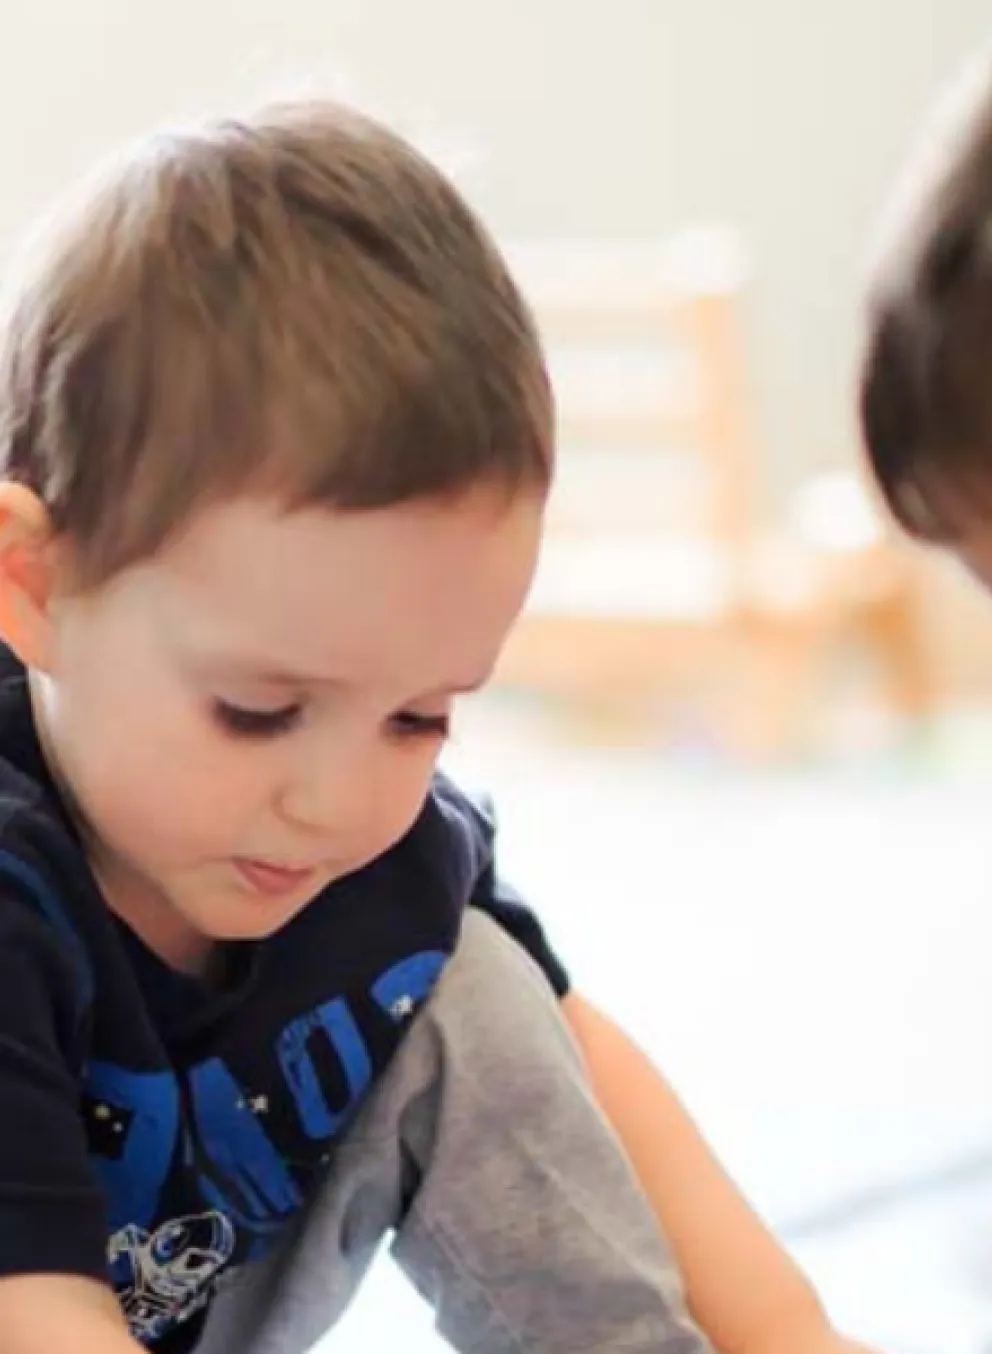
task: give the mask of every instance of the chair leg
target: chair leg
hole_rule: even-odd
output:
[[[800,752],[807,743],[812,710],[822,670],[824,654],[823,638],[815,627],[789,618],[759,621],[748,626],[744,637],[741,667],[742,680],[732,686],[725,724],[731,744],[740,755],[761,760],[775,760]]]
[[[865,619],[867,634],[884,666],[885,679],[893,707],[907,720],[920,722],[935,714],[940,695],[937,675],[925,634],[924,599],[916,578],[911,574],[898,582],[889,595],[878,604]]]

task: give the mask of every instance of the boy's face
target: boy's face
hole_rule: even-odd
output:
[[[157,558],[130,568],[90,595],[55,603],[49,670],[34,674],[33,689],[43,740],[91,841],[91,860],[111,905],[162,956],[178,967],[197,967],[211,940],[261,938],[279,929],[327,884],[380,856],[408,830],[422,806],[456,694],[484,683],[529,587],[539,542],[542,504],[534,497],[510,503],[480,490],[459,500],[342,514],[319,508],[287,514],[250,499],[206,510]]]

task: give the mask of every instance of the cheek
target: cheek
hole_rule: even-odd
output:
[[[64,702],[57,732],[63,766],[83,815],[106,843],[126,853],[166,859],[211,855],[240,833],[243,823],[255,815],[264,792],[257,763],[230,741],[218,736],[196,708],[160,684],[150,689],[142,702],[125,692],[111,692],[104,681],[88,692],[80,691]]]
[[[375,811],[371,816],[370,835],[376,839],[368,843],[367,857],[373,858],[387,850],[407,834],[418,818],[426,800],[440,750],[426,746],[417,752],[411,749],[392,754],[379,781]]]

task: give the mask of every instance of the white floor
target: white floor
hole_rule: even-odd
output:
[[[992,778],[898,773],[747,776],[674,767],[653,756],[557,749],[486,717],[452,751],[452,763],[495,792],[501,813],[504,869],[536,904],[579,986],[627,1024],[672,1078],[738,1180],[772,1224],[785,1229],[858,1196],[992,1151]],[[966,1181],[861,1218],[795,1246],[841,1322],[895,1354],[979,1354],[992,1348],[992,1185]],[[440,1351],[426,1313],[386,1266],[375,1272],[356,1306],[321,1350],[391,1354],[401,1333],[406,1354]]]

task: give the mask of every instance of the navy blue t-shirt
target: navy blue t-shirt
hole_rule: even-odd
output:
[[[495,879],[492,826],[486,814],[443,777],[437,777],[419,819],[402,842],[366,868],[331,885],[279,933],[264,942],[224,945],[210,983],[173,972],[107,909],[45,766],[34,729],[24,672],[6,651],[0,651],[0,1163],[0,1274],[64,1273],[110,1280],[136,1340],[170,1354],[193,1349],[216,1284],[266,1252],[320,1182],[343,1131],[386,1064],[454,949],[466,904],[484,907],[529,950],[560,995],[568,982],[532,913]]]

